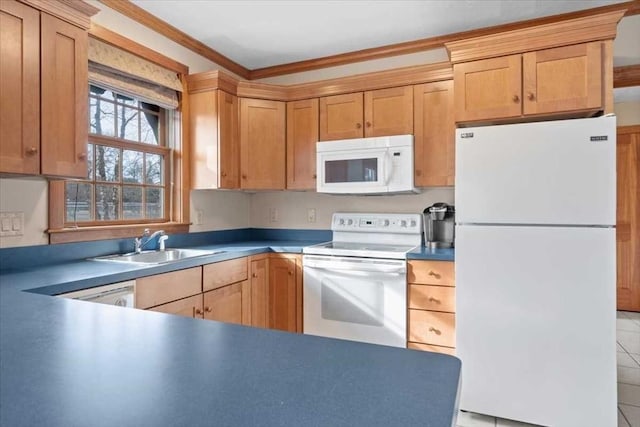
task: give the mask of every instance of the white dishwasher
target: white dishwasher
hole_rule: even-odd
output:
[[[135,280],[122,282],[86,289],[58,295],[62,297],[103,304],[134,308],[135,298]]]

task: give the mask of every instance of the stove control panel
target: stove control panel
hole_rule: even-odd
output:
[[[367,213],[334,213],[332,221],[332,230],[343,232],[389,233],[418,234],[422,233],[422,214],[389,214]]]

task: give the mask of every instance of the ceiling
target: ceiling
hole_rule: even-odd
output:
[[[162,1],[132,0],[135,4],[245,67],[255,69],[436,36],[623,2],[623,0],[396,0],[365,1],[361,0],[302,0],[298,1],[276,0],[166,0]]]

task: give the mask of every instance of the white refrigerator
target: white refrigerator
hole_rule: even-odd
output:
[[[539,425],[559,427],[617,426],[616,353],[616,283],[615,213],[616,209],[616,120],[614,116],[594,118],[457,129],[456,134],[456,351],[463,364],[460,409]]]

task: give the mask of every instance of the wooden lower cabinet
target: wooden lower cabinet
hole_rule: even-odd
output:
[[[251,326],[267,328],[269,324],[268,317],[268,296],[269,298],[268,281],[269,277],[268,272],[268,254],[252,256],[249,259],[251,306]]]
[[[250,302],[244,300],[245,295],[242,289],[248,285],[248,281],[245,281],[225,286],[214,290],[203,293],[204,319],[232,323],[243,324],[246,313],[243,317],[243,312],[250,309]]]
[[[407,347],[411,349],[444,353],[454,355],[455,351],[455,278],[454,263],[447,261],[408,261],[408,339]]]
[[[272,254],[269,260],[269,328],[283,330],[293,332],[302,332],[302,269],[300,256],[296,255]]]
[[[640,154],[640,125],[619,127],[617,133],[617,213],[616,230],[617,260],[617,310],[640,311]]]
[[[152,276],[143,277],[136,280],[135,295],[135,307],[145,309],[178,300],[183,298],[201,294],[202,292],[202,267],[195,267],[188,269],[180,270]]]
[[[203,302],[201,294],[193,296],[157,306],[147,309],[150,311],[154,311],[188,317],[199,318],[203,318]]]

